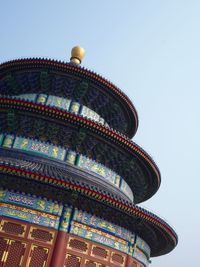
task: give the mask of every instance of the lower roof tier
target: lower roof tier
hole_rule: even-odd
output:
[[[45,165],[44,162],[27,159],[23,159],[19,156],[17,159],[10,155],[1,153],[0,162],[0,186],[12,190],[12,189],[35,195],[42,196],[60,202],[64,203],[100,217],[128,230],[135,233],[145,240],[150,247],[151,251],[151,256],[157,256],[165,254],[171,251],[177,244],[178,239],[176,234],[172,228],[165,222],[155,215],[121,198],[113,193],[101,189],[97,186],[93,185],[92,186],[79,179],[75,179],[67,170],[57,165],[52,162]],[[58,176],[66,178],[61,180]]]
[[[113,128],[125,134],[130,137],[133,137],[138,127],[138,118],[137,113],[133,105],[127,96],[118,88],[100,76],[88,70],[69,63],[62,63],[57,61],[40,59],[24,59],[22,60],[16,60],[4,63],[0,65],[0,95],[11,95],[28,94],[32,93],[54,95],[71,99],[78,102],[82,105],[84,105],[93,110],[103,118]]]
[[[135,204],[148,199],[157,191],[160,185],[160,173],[156,165],[149,155],[137,145],[124,136],[110,128],[72,113],[55,108],[36,103],[30,103],[29,101],[14,99],[11,97],[0,97],[0,107],[1,133],[12,134],[26,138],[30,138],[60,146],[66,149],[70,149],[100,163],[109,168],[121,176],[127,183],[130,187],[135,197]]]
[[[97,245],[103,244],[105,246],[101,252],[106,252],[102,255],[105,260],[108,260],[108,248],[114,249],[119,253],[124,256],[128,255],[136,259],[145,265],[145,267],[149,265],[151,251],[149,245],[137,234],[125,228],[99,217],[94,214],[79,209],[74,206],[67,205],[63,202],[59,203],[43,197],[27,194],[13,190],[7,190],[0,187],[0,222],[2,226],[0,229],[0,236],[2,232],[9,235],[14,234],[11,228],[5,226],[11,224],[17,227],[19,223],[20,225],[19,229],[24,228],[23,237],[28,236],[35,237],[33,242],[35,242],[38,237],[41,243],[47,236],[52,237],[48,239],[53,239],[54,235],[47,235],[53,231],[59,231],[59,233],[66,234],[68,233],[77,237],[84,238],[84,241],[90,241]],[[43,235],[37,236],[27,233],[25,225],[31,225],[30,230],[38,228],[42,230]],[[59,244],[65,246],[68,244]],[[101,257],[101,254],[95,254]],[[5,216],[5,220],[1,218]],[[20,233],[16,233],[17,237]]]

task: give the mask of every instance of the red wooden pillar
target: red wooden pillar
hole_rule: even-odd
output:
[[[58,231],[58,232],[54,249],[51,261],[51,267],[63,267],[64,265],[65,260],[66,256],[67,240],[67,233],[63,231]]]

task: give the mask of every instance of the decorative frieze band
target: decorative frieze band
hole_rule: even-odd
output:
[[[53,201],[47,200],[43,198],[35,197],[28,195],[16,192],[0,189],[0,202],[1,202],[18,205],[26,207],[32,209],[48,213],[53,214],[59,216],[61,216],[63,207],[63,205]]]
[[[105,180],[109,182],[120,189],[132,202],[133,200],[133,195],[132,191],[128,185],[123,178],[116,173],[110,169],[99,163],[75,152],[71,150],[64,149],[64,148],[40,141],[22,137],[12,135],[0,134],[0,146],[7,148],[17,149],[28,152],[40,154],[40,155],[59,160],[68,163],[75,165],[89,172],[94,173],[100,177],[100,178]]]
[[[145,241],[130,231],[96,216],[75,208],[57,203],[52,201],[21,193],[0,189],[0,216],[11,218],[59,230],[102,244],[130,255],[137,259],[146,265],[148,265],[150,254],[150,249]]]
[[[41,94],[20,94],[22,95],[12,96],[15,98],[24,100],[49,106],[59,108],[65,111],[66,111],[85,117],[101,124],[109,127],[109,126],[102,117],[94,111],[87,107],[77,102],[70,99],[65,98],[51,95]]]

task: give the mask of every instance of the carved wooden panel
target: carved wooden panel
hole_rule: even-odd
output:
[[[26,247],[26,243],[16,240],[10,240],[6,256],[5,257],[5,264],[2,266],[9,267],[17,267],[22,266],[23,259],[25,252]]]
[[[33,225],[13,219],[3,218],[2,217],[0,221],[0,267],[49,267],[57,234],[57,231],[54,229],[36,225]]]
[[[112,252],[111,255],[111,262],[112,262],[118,265],[119,266],[124,266],[125,264],[125,257],[118,253],[114,252]]]
[[[23,237],[25,234],[26,229],[26,225],[24,224],[13,222],[6,220],[3,219],[1,222],[0,227],[0,232],[1,232],[14,235]]]
[[[96,264],[98,263],[90,260],[85,260],[85,267],[97,267],[98,265]]]
[[[68,234],[67,248],[66,253],[70,253],[70,254],[72,258],[70,258],[71,260],[76,258],[80,259],[80,267],[129,267],[125,264],[127,263],[127,258],[128,256],[124,253],[108,247],[103,245],[104,244],[98,244],[77,236]],[[68,265],[65,265],[65,267],[68,267]]]
[[[69,240],[68,247],[69,248],[78,250],[82,252],[83,253],[87,253],[88,249],[88,244],[86,242],[78,240],[79,239],[74,238],[70,238]]]
[[[9,239],[1,237],[0,238],[0,266],[3,266],[3,264],[5,261],[5,259],[7,252],[9,241]]]
[[[71,254],[67,254],[66,257],[65,263],[64,267],[80,267],[81,265],[81,258],[77,256]]]
[[[97,257],[95,256],[102,258],[106,260],[108,259],[108,254],[109,254],[108,250],[105,249],[99,246],[94,245],[93,247],[92,245],[92,249],[91,256]]]
[[[26,267],[47,267],[47,260],[49,252],[49,249],[40,246],[34,245],[32,245],[28,260],[27,265]]]
[[[29,234],[29,239],[42,241],[43,242],[51,244],[53,243],[55,233],[49,230],[40,229],[37,227],[33,227],[31,226]]]

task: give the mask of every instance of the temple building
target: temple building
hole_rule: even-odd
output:
[[[161,181],[160,172],[152,158],[140,147],[131,140],[136,132],[138,125],[138,117],[135,108],[130,100],[122,91],[109,81],[97,74],[80,66],[85,51],[79,46],[72,48],[70,63],[66,63],[47,59],[39,59],[35,58],[14,60],[1,64],[0,77],[0,267],[128,267],[147,267],[151,262],[151,257],[161,256],[173,250],[177,244],[178,240],[176,233],[165,221],[147,210],[141,208],[138,204],[152,197],[158,191]]]

